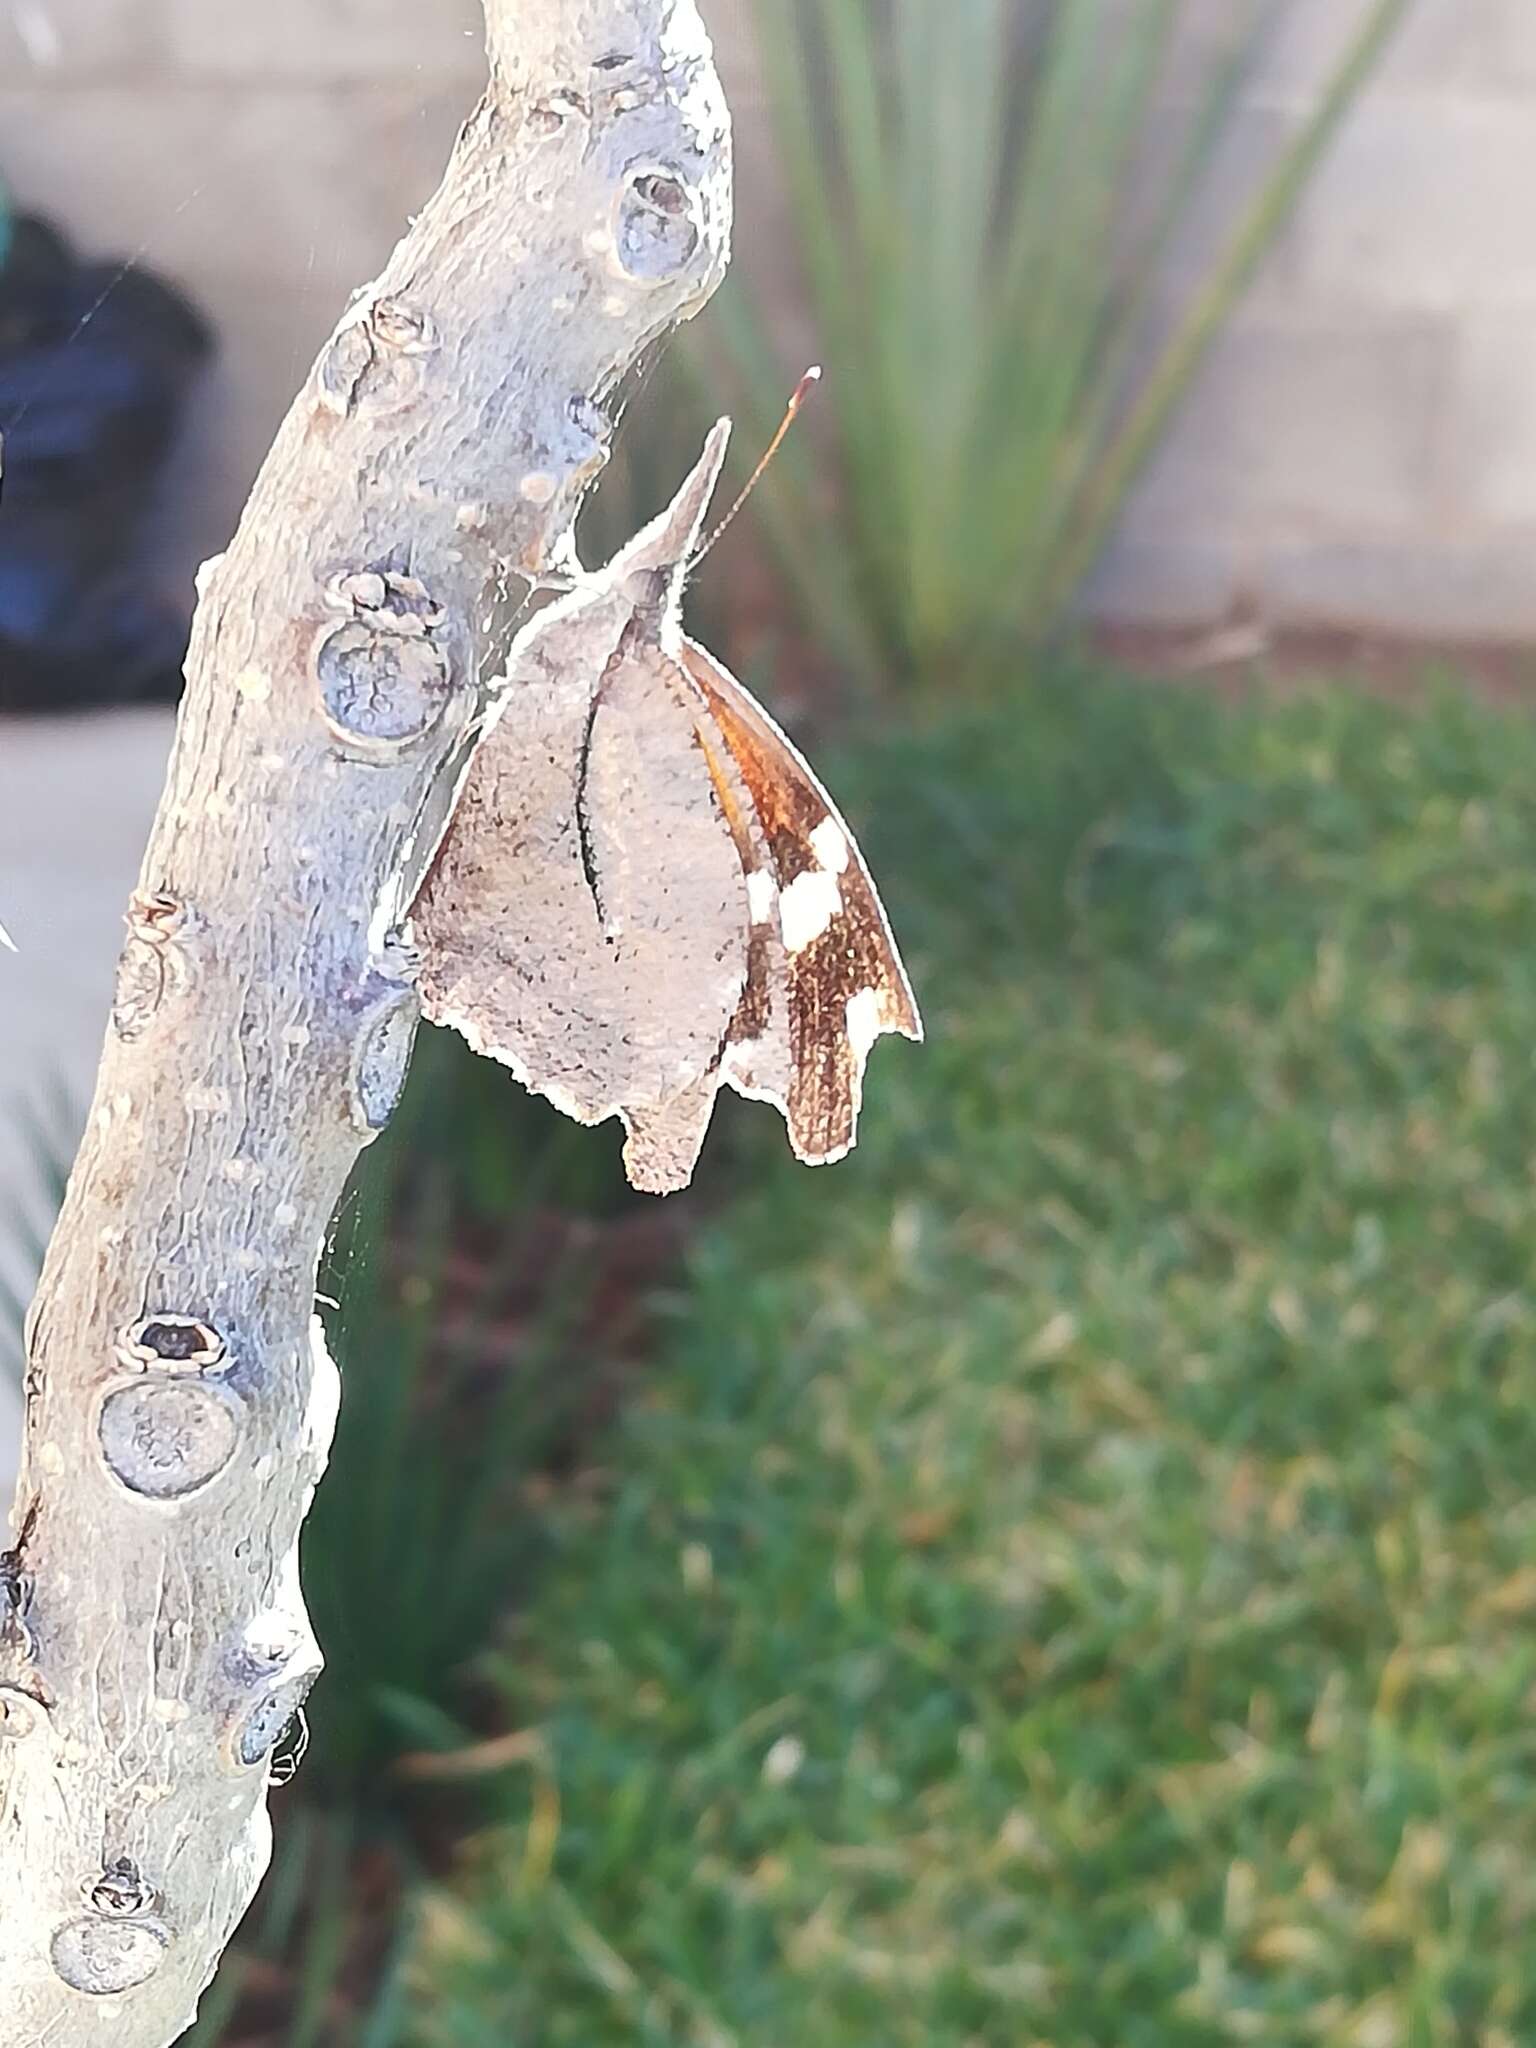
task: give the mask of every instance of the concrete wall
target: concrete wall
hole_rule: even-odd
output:
[[[92,251],[136,256],[190,287],[221,332],[222,362],[200,397],[162,512],[157,560],[164,580],[185,592],[197,562],[224,542],[281,415],[351,291],[379,269],[412,209],[435,185],[459,124],[485,79],[480,0],[0,0],[0,173],[18,203],[54,214]],[[749,129],[762,136],[740,0],[728,0],[717,40]],[[744,142],[750,181],[755,144]]]
[[[1098,607],[1121,617],[1191,624],[1245,609],[1279,621],[1349,623],[1433,636],[1522,637],[1536,624],[1536,0],[1412,0],[1410,18],[1145,481],[1093,595]],[[222,368],[204,395],[165,509],[160,563],[175,586],[225,536],[283,406],[350,289],[374,271],[414,200],[430,187],[481,72],[475,0],[0,0],[0,167],[20,196],[59,211],[91,245],[140,254],[189,283],[214,313],[225,339]],[[1291,17],[1236,120],[1198,233],[1175,266],[1174,287],[1189,283],[1223,222],[1313,101],[1368,0],[1292,0]],[[751,0],[705,0],[737,111],[742,155],[740,261],[788,270],[747,23]],[[1198,23],[1230,20],[1235,0],[1190,0]]]
[[[1199,381],[1185,412],[1142,485],[1093,595],[1100,606],[1126,618],[1184,624],[1242,611],[1282,623],[1360,626],[1434,638],[1523,638],[1536,633],[1536,3],[1529,0],[1415,0],[1402,31]],[[1243,108],[1224,160],[1227,198],[1249,185],[1314,99],[1364,9],[1364,0],[1303,0]]]
[[[202,393],[166,506],[161,554],[168,579],[184,590],[192,567],[226,538],[278,419],[350,290],[370,276],[394,241],[408,207],[434,184],[481,67],[471,0],[0,0],[0,169],[17,201],[57,215],[92,251],[137,256],[186,284],[212,314],[220,331],[221,365]]]

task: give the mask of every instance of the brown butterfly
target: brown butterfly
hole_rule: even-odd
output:
[[[662,1194],[688,1184],[722,1084],[781,1109],[795,1154],[811,1164],[839,1159],[853,1146],[868,1052],[883,1032],[922,1038],[920,1018],[876,890],[847,826],[799,753],[745,689],[680,627],[680,596],[725,454],[730,423],[721,420],[672,504],[599,571],[536,617],[520,634],[413,912],[423,1009],[582,1123],[622,1118],[625,1168],[635,1187]]]

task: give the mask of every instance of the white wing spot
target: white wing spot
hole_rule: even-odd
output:
[[[848,865],[849,849],[845,834],[831,817],[827,817],[809,834],[809,842],[822,868],[833,874],[842,874]]]
[[[798,953],[821,937],[843,906],[837,875],[818,869],[808,871],[796,877],[782,893],[780,899],[780,922],[785,950],[792,955]]]
[[[772,915],[776,891],[775,879],[765,870],[760,869],[747,874],[746,881],[751,921],[755,924],[767,922]]]
[[[861,1066],[882,1030],[881,998],[875,989],[864,988],[848,999],[846,1006],[846,1031],[856,1059]]]

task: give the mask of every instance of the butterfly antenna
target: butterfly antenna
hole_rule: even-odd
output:
[[[692,558],[693,565],[697,565],[714,547],[742,509],[777,453],[798,413],[814,385],[820,380],[822,373],[820,366],[813,365],[804,373],[791,396],[782,419],[762,457],[727,512]]]

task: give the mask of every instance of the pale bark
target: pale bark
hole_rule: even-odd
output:
[[[267,1863],[270,1754],[321,1662],[298,1589],[298,1527],[327,1455],[339,1385],[311,1312],[317,1253],[349,1167],[395,1104],[417,1019],[407,957],[389,933],[422,839],[467,744],[493,647],[498,563],[536,572],[560,559],[576,506],[606,452],[605,398],[645,345],[702,304],[726,263],[730,204],[728,119],[693,0],[487,0],[493,86],[465,128],[441,188],[337,329],[282,429],[230,549],[204,573],[176,748],[137,891],[94,1106],[30,1323],[26,1442],[11,1554],[0,1566],[0,2034],[7,2048],[161,2048],[181,2033]],[[368,1359],[357,1359],[355,1398],[367,1400]]]

